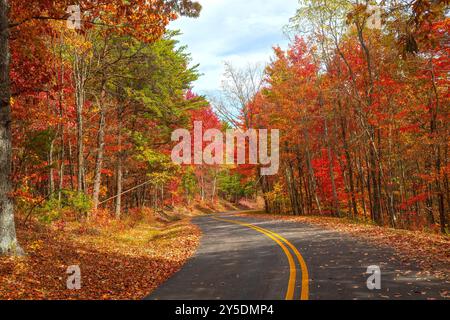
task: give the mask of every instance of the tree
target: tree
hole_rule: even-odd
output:
[[[23,252],[18,243],[16,238],[13,206],[13,202],[11,195],[12,190],[10,177],[11,173],[11,157],[12,153],[11,130],[11,108],[10,104],[11,98],[9,73],[10,71],[9,62],[10,58],[9,45],[9,30],[8,26],[9,22],[8,16],[9,12],[9,5],[7,0],[1,0],[0,3],[0,254],[21,254]]]
[[[16,240],[14,221],[14,211],[11,196],[11,161],[12,157],[11,124],[11,106],[10,69],[9,65],[10,53],[9,34],[12,28],[17,32],[26,31],[27,24],[39,21],[63,20],[67,19],[66,10],[71,1],[13,1],[10,15],[8,0],[1,0],[0,5],[0,75],[1,79],[0,102],[0,189],[0,254],[8,253],[17,254],[22,252]],[[116,26],[109,31],[115,31],[125,34],[140,36],[142,40],[151,42],[160,38],[170,20],[176,19],[177,13],[193,17],[198,16],[201,7],[198,3],[189,1],[159,1],[155,3],[146,1],[97,1],[93,3],[87,0],[80,3],[82,9],[89,12],[90,21],[84,21],[88,28],[100,23]],[[83,175],[82,159],[79,157],[79,177]],[[81,111],[83,102],[80,98],[79,105]],[[28,34],[21,34],[22,38],[27,39]],[[78,153],[82,154],[83,149],[79,147]],[[83,92],[78,92],[78,97],[82,97]],[[82,117],[80,113],[79,118],[81,124]],[[82,135],[82,126],[79,130]],[[81,185],[79,180],[79,190]],[[40,28],[47,31],[48,29]]]
[[[320,214],[343,215],[345,210],[349,218],[369,220],[380,225],[410,229],[431,228],[447,232],[449,197],[448,184],[448,126],[445,120],[448,115],[448,97],[446,93],[448,66],[448,19],[444,13],[443,1],[381,2],[382,30],[371,29],[367,23],[372,13],[368,10],[369,1],[332,0],[308,0],[300,2],[300,8],[288,28],[295,36],[287,52],[275,47],[275,57],[266,70],[267,82],[246,107],[258,127],[278,127],[287,132],[281,142],[282,173],[270,179],[274,189],[268,193],[267,202],[273,202],[272,207],[286,212],[286,203],[293,214]],[[399,55],[398,45],[405,31],[412,33],[415,50]]]

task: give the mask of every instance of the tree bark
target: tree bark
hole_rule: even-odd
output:
[[[51,198],[53,198],[55,190],[54,171],[54,161],[53,157],[54,151],[54,142],[55,144],[54,138],[51,142],[49,153],[49,178],[49,193]]]
[[[13,255],[21,255],[24,253],[17,240],[14,217],[14,206],[10,194],[12,190],[11,178],[12,144],[11,121],[11,95],[9,69],[10,54],[9,43],[9,19],[8,21],[9,6],[7,0],[0,0],[0,255],[6,254]]]
[[[83,133],[84,129],[83,118],[83,112],[85,100],[85,89],[86,71],[85,58],[77,52],[75,53],[74,74],[75,90],[77,122],[77,158],[78,162],[77,183],[77,192],[84,192],[84,174],[85,170],[84,161],[84,150]]]
[[[60,74],[60,81],[59,86],[60,84],[59,99],[59,110],[60,124],[59,122],[60,141],[61,145],[60,146],[61,151],[60,152],[60,164],[59,175],[58,196],[58,202],[61,206],[62,196],[62,192],[64,185],[65,160],[65,127],[63,122],[64,112],[63,102],[64,100],[64,69],[63,56],[62,56],[64,40],[63,36],[61,33],[60,50],[60,61],[61,65]]]
[[[335,180],[334,169],[332,153],[331,148],[330,139],[328,131],[328,122],[326,118],[324,122],[325,128],[325,137],[327,146],[327,150],[329,163],[329,172],[331,181],[332,189],[333,202],[332,206],[333,210],[333,216],[338,216],[340,215],[339,208],[339,201],[337,193],[336,185]]]
[[[118,108],[118,146],[119,150],[117,162],[117,183],[116,187],[117,193],[115,211],[115,215],[116,219],[120,219],[121,215],[121,201],[123,173],[122,163],[123,159],[122,142],[122,130],[123,112],[123,108],[122,106]]]
[[[102,170],[105,140],[105,113],[104,100],[106,93],[104,89],[104,85],[103,83],[101,97],[99,105],[100,111],[100,115],[98,137],[98,147],[96,159],[95,172],[94,184],[93,193],[93,202],[94,210],[98,210],[101,181],[101,170]]]
[[[306,143],[306,158],[308,171],[312,186],[310,191],[313,193],[314,199],[316,203],[319,214],[322,215],[322,209],[320,201],[317,192],[317,184],[314,169],[312,165],[312,161],[311,154],[310,152],[308,143]],[[307,130],[304,130],[304,133],[305,141],[309,141],[309,136]]]
[[[441,145],[438,139],[439,133],[438,120],[438,116],[440,108],[440,101],[436,81],[436,76],[432,59],[430,59],[431,78],[432,82],[433,93],[435,96],[435,108],[431,108],[431,136],[433,140],[432,151],[435,157],[435,186],[436,190],[439,214],[440,225],[441,233],[446,234],[447,230],[447,226],[445,209],[444,194],[441,185],[441,170],[442,166],[441,153]]]

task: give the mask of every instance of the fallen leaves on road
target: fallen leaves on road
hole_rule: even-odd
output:
[[[141,299],[149,294],[172,275],[179,270],[189,257],[191,257],[199,243],[200,231],[186,219],[178,222],[153,224],[141,223],[131,227],[114,227],[90,229],[76,225],[64,231],[34,223],[26,228],[18,226],[19,239],[27,254],[25,258],[0,257],[0,299]],[[67,267],[77,264],[81,270],[81,280],[82,286],[80,290],[68,290],[66,284],[68,276]]]
[[[266,219],[288,222],[296,222],[319,226],[328,229],[346,233],[383,246],[389,247],[394,249],[402,259],[404,263],[415,263],[423,270],[425,274],[430,274],[443,279],[449,278],[450,254],[450,238],[445,236],[417,231],[400,230],[360,223],[345,219],[322,217],[306,217],[279,215],[256,213],[243,213],[238,216]]]

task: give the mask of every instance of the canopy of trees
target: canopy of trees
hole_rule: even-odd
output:
[[[230,64],[226,65],[225,102],[215,103],[215,111],[204,98],[192,92],[192,84],[200,76],[186,49],[177,42],[178,31],[167,31],[168,24],[179,16],[197,17],[202,7],[196,2],[185,0],[85,0],[77,1],[82,13],[81,29],[67,29],[68,9],[73,1],[57,0],[0,0],[0,254],[19,254],[23,252],[16,238],[14,212],[21,211],[27,219],[38,212],[40,220],[51,221],[67,208],[79,219],[87,219],[101,209],[118,219],[133,208],[150,206],[161,208],[198,199],[213,202],[220,196],[232,202],[262,192],[267,211],[300,215],[317,214],[360,219],[399,228],[447,230],[450,204],[449,169],[449,35],[448,0],[380,1],[380,28],[373,28],[369,1],[335,0],[303,0],[287,28],[293,39],[288,49],[274,48],[274,57],[262,75],[258,66],[238,71]],[[171,133],[178,128],[192,128],[195,121],[202,121],[204,128],[224,129],[228,127],[281,129],[281,169],[277,176],[260,176],[260,167],[211,165],[177,166],[171,162]]]
[[[371,15],[366,2],[341,0],[331,1],[309,0],[300,2],[301,6],[288,28],[295,36],[288,50],[275,49],[275,57],[267,68],[265,85],[248,105],[250,121],[255,127],[278,128],[284,131],[280,148],[283,166],[278,176],[263,181],[267,210],[274,212],[292,212],[299,215],[319,214],[362,219],[394,227],[439,229],[446,233],[450,206],[448,153],[449,149],[449,32],[450,21],[445,12],[447,1],[386,1],[381,4],[381,28],[372,28],[368,25]]]

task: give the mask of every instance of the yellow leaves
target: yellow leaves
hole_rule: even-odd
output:
[[[75,53],[82,55],[86,55],[86,57],[90,57],[92,56],[92,52],[93,44],[90,40],[88,40],[86,36],[82,34],[79,34],[75,31],[71,31],[67,33],[66,39],[66,43],[70,45],[73,49]]]
[[[39,250],[42,249],[43,245],[43,241],[41,240],[37,240],[39,241],[36,241],[32,243],[31,244],[28,248],[28,252],[34,252]]]

